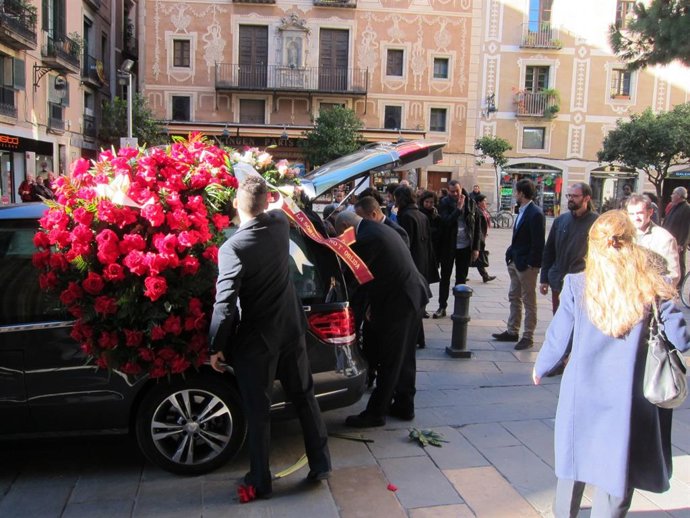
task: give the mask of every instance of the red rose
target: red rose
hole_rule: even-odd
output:
[[[185,256],[180,262],[182,269],[182,273],[186,275],[194,275],[199,271],[200,264],[197,258],[192,256]]]
[[[47,234],[42,231],[38,231],[34,236],[33,241],[35,248],[50,248],[50,241]]]
[[[143,360],[149,362],[154,360],[155,356],[155,355],[152,349],[145,347],[141,347],[136,351],[138,352],[138,356]]]
[[[81,350],[85,355],[90,356],[93,354],[93,350],[92,346],[88,343],[83,343],[79,346]]]
[[[92,295],[98,295],[102,290],[104,286],[104,282],[101,276],[94,272],[89,272],[86,279],[82,280],[82,286],[84,290],[88,293]]]
[[[100,262],[105,265],[109,265],[116,262],[120,255],[119,249],[117,245],[112,243],[107,242],[98,244],[97,257]]]
[[[72,164],[72,175],[75,179],[79,179],[83,176],[88,176],[88,171],[90,168],[90,162],[86,159],[80,158]]]
[[[203,303],[198,297],[193,297],[189,299],[188,305],[188,309],[191,314],[196,315],[203,313]]]
[[[155,326],[151,329],[150,336],[151,334],[151,339],[155,341],[164,339],[166,335],[166,333],[162,326]]]
[[[105,296],[97,296],[94,303],[94,308],[96,313],[105,315],[114,314],[117,312],[117,304],[115,299],[111,297]]]
[[[216,263],[218,262],[218,247],[217,247],[213,245],[208,247],[207,247],[202,254],[203,257]]]
[[[165,234],[159,233],[154,235],[152,241],[154,245],[161,254],[166,254],[171,255],[176,253],[176,249],[178,242],[177,236],[174,234]]]
[[[53,253],[50,258],[50,267],[51,269],[64,272],[69,268],[69,264],[64,254],[60,253]]]
[[[62,291],[59,297],[61,302],[66,306],[70,306],[78,300],[82,298],[83,294],[82,290],[77,283],[73,282],[69,282],[67,289]]]
[[[77,321],[73,327],[71,333],[71,337],[75,339],[76,341],[91,340],[93,333],[93,329],[91,326],[84,324],[80,321]]]
[[[125,337],[125,342],[126,346],[131,347],[135,347],[139,346],[142,342],[143,338],[143,332],[136,330],[124,329]]]
[[[165,222],[165,214],[161,206],[158,203],[154,202],[144,206],[141,211],[141,215],[149,221],[151,225],[155,227],[160,226]]]
[[[67,308],[69,313],[73,316],[73,317],[78,319],[83,317],[83,311],[81,307],[76,305],[72,305]]]
[[[230,221],[229,217],[218,213],[217,213],[212,216],[213,225],[214,224],[218,230],[222,230],[229,226]]]
[[[93,221],[93,214],[82,207],[80,207],[73,212],[73,216],[74,220],[78,223],[86,226],[90,226]]]
[[[171,363],[171,369],[172,373],[181,373],[188,369],[191,364],[187,359],[182,356],[178,356],[173,359]]]
[[[177,353],[172,348],[168,347],[165,347],[160,349],[157,353],[157,357],[169,362],[173,360],[177,355]]]
[[[200,236],[199,232],[194,230],[180,232],[178,238],[178,242],[181,246],[190,248],[199,243],[200,241]]]
[[[97,206],[97,216],[100,221],[102,221],[114,224],[117,222],[117,207],[113,203],[108,200],[100,200]]]
[[[42,290],[52,289],[56,287],[58,283],[58,279],[56,275],[53,271],[48,271],[50,272],[39,274],[39,285]]]
[[[134,250],[142,251],[146,249],[146,242],[141,235],[137,234],[126,234],[122,239],[119,244],[120,252],[125,255]]]
[[[56,244],[61,248],[65,248],[70,245],[71,241],[71,233],[65,230],[55,228],[50,230],[48,234],[51,244]]]
[[[39,269],[43,269],[49,265],[51,252],[48,250],[45,250],[34,253],[32,257],[32,263],[35,267]]]
[[[156,301],[167,292],[168,285],[164,277],[158,276],[148,276],[144,281],[145,289],[143,294],[152,301]]]
[[[103,349],[110,350],[115,348],[118,344],[118,333],[114,331],[103,331],[100,335],[98,341],[98,346]]]
[[[136,375],[142,372],[142,368],[139,364],[129,361],[121,365],[119,369],[122,373],[132,375]]]
[[[96,360],[96,366],[102,369],[107,369],[109,365],[108,359],[106,354],[102,353]]]
[[[161,254],[157,254],[149,252],[145,256],[145,262],[148,268],[151,275],[157,275],[168,268],[170,265],[170,260],[165,256]]]
[[[137,250],[133,250],[127,254],[123,261],[124,265],[134,274],[140,276],[144,275],[148,272],[148,268],[146,264],[145,258],[145,254]]]
[[[154,379],[162,377],[166,375],[167,371],[164,360],[160,358],[155,358],[149,372],[150,377]]]
[[[171,315],[164,321],[163,325],[163,329],[168,333],[172,334],[176,336],[182,332],[182,328],[181,319],[179,316]]]
[[[111,282],[118,282],[124,280],[125,278],[124,268],[119,264],[115,263],[111,263],[106,266],[103,271],[103,278]]]

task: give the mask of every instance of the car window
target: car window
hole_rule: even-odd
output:
[[[36,231],[36,222],[31,220],[5,220],[0,222],[0,292],[0,325],[11,325],[71,319],[55,294],[48,294],[40,289],[38,280],[39,272],[32,264],[32,257],[36,250],[33,244],[33,237]]]

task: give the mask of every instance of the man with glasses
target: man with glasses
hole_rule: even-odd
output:
[[[591,198],[592,194],[591,187],[586,183],[579,182],[570,186],[566,196],[568,200],[567,205],[568,211],[557,217],[554,221],[544,248],[540,278],[540,294],[547,295],[551,287],[552,309],[554,315],[559,305],[559,298],[565,274],[583,272],[588,246],[588,234],[590,228],[599,215],[592,210]]]

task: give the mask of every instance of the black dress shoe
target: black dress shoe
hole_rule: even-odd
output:
[[[430,318],[431,317],[430,312],[429,314],[426,310],[423,315],[423,318],[426,319]]]
[[[519,338],[518,334],[514,334],[507,331],[500,333],[493,333],[492,336],[496,341],[511,342],[518,342]]]
[[[420,349],[424,349],[426,346],[426,344],[424,343],[419,343],[421,344],[417,344],[417,348]]]
[[[392,417],[394,417],[404,421],[412,421],[415,416],[414,410],[406,410],[395,405],[391,405],[388,414]]]
[[[255,493],[257,499],[270,499],[272,496],[272,488],[270,484],[266,487],[262,488],[258,487],[253,480],[251,472],[247,472],[243,479],[245,485],[254,487]]]
[[[534,344],[532,339],[527,339],[523,337],[515,346],[514,349],[517,350],[522,350],[526,349],[531,348]]]
[[[384,426],[386,422],[385,418],[381,416],[376,416],[370,415],[365,412],[363,412],[357,415],[348,416],[345,421],[345,425],[348,426],[358,428],[364,428]]]
[[[316,482],[330,479],[331,470],[322,471],[310,470],[306,478],[309,482]]]
[[[483,282],[486,283],[496,279],[496,276],[487,276],[483,278]]]
[[[444,308],[440,308],[435,312],[433,313],[432,318],[435,319],[441,318],[446,316],[446,309]]]

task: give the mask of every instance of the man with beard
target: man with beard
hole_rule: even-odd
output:
[[[567,200],[567,207],[569,211],[557,217],[554,221],[544,248],[540,278],[540,292],[544,295],[548,294],[550,286],[552,294],[552,310],[555,315],[559,305],[559,297],[565,275],[583,271],[588,247],[588,234],[590,228],[599,215],[592,210],[591,198],[592,194],[591,187],[585,183],[575,183],[568,189]]]

